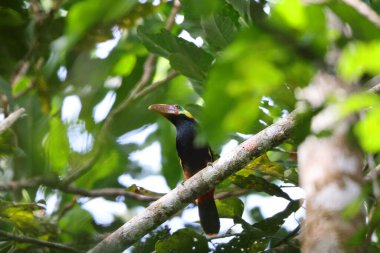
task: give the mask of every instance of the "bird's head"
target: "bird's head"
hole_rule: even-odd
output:
[[[165,104],[153,104],[148,107],[149,110],[154,111],[159,113],[169,120],[174,124],[179,119],[187,119],[193,121],[194,121],[194,119],[190,112],[186,110],[181,106],[177,105]]]

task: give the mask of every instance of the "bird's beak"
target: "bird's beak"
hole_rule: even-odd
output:
[[[178,109],[175,105],[163,104],[153,104],[148,107],[149,110],[157,112],[166,117],[170,115],[177,115],[179,114],[179,110]]]

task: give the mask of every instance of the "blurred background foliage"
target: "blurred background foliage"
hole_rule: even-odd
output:
[[[137,180],[153,175],[161,175],[171,189],[183,180],[175,149],[175,130],[168,122],[147,110],[148,105],[155,103],[181,104],[194,114],[199,121],[202,134],[200,141],[208,140],[216,154],[220,154],[227,143],[237,143],[256,133],[293,110],[297,102],[296,91],[308,85],[315,74],[321,70],[333,73],[356,93],[347,99],[331,98],[328,103],[337,105],[345,115],[371,108],[353,128],[353,137],[367,155],[380,152],[380,101],[378,95],[364,93],[380,76],[380,28],[351,6],[341,1],[311,1],[307,5],[297,0],[268,1],[264,0],[159,1],[116,0],[112,1],[90,0],[1,0],[0,5],[0,87],[2,119],[21,106],[27,112],[13,127],[0,134],[0,252],[57,252],[89,249],[107,233],[111,232],[133,216],[133,208],[146,206],[166,190],[155,192],[135,184],[121,185],[120,175]],[[282,224],[301,207],[279,185],[286,183],[298,186],[296,155],[297,145],[309,132],[310,116],[305,116],[305,121],[290,140],[252,162],[249,166],[221,183],[216,193],[225,196],[216,202],[221,216],[234,221],[241,229],[224,231],[231,234],[233,239],[210,243],[201,233],[199,225],[187,224],[187,228],[175,232],[161,226],[136,244],[133,252],[187,252],[194,248],[199,252],[260,252],[264,250],[287,252],[299,252],[295,238],[300,226],[289,232]],[[98,225],[83,204],[96,196],[126,204],[127,209],[106,225]],[[257,194],[282,198],[290,202],[282,212],[265,219],[258,209],[246,210],[250,215],[250,223],[242,218],[246,197]],[[153,170],[142,162],[152,160],[151,153],[135,160],[133,154],[158,144],[160,159]],[[19,240],[21,236],[64,244],[71,248],[62,248]],[[364,1],[375,13],[380,11],[378,0]],[[370,242],[374,251],[380,247],[378,243]],[[379,163],[379,157],[374,156],[375,162]],[[379,236],[380,229],[372,232]]]

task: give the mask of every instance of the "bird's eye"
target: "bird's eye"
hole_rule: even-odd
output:
[[[181,110],[181,106],[177,105],[174,106],[179,110]]]

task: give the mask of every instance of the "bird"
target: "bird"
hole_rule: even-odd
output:
[[[189,178],[204,168],[213,161],[213,155],[209,145],[197,145],[195,141],[197,134],[197,124],[191,113],[184,109],[182,106],[174,104],[153,104],[148,107],[149,110],[159,113],[171,122],[176,127],[176,148],[185,179]],[[214,198],[214,188],[204,195],[198,196],[195,202],[198,206],[198,211],[201,225],[204,232],[209,235],[213,235],[218,234],[220,227],[220,222],[218,213]]]

